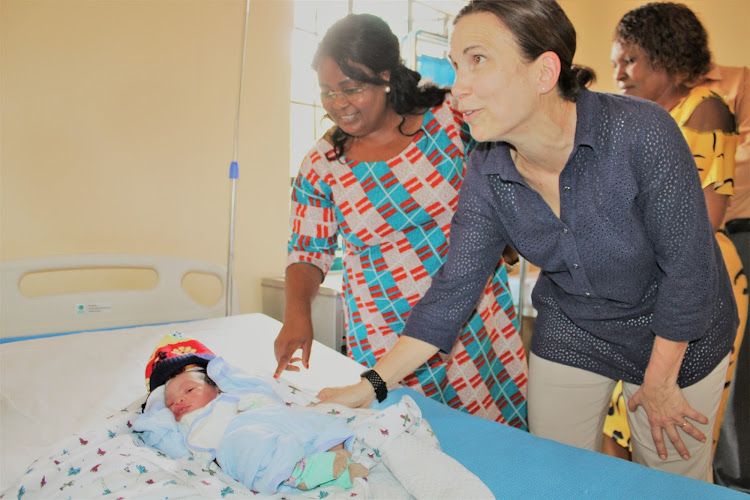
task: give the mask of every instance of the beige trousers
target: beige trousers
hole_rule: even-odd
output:
[[[529,361],[528,414],[530,432],[535,435],[581,448],[597,451],[601,450],[602,430],[612,392],[617,381],[588,371],[549,361],[531,354]],[[690,421],[708,437],[705,443],[701,443],[679,429],[679,433],[691,456],[687,461],[681,457],[665,434],[664,438],[668,456],[666,460],[660,459],[653,442],[646,412],[640,405],[634,413],[628,412],[628,422],[632,433],[633,461],[648,467],[697,479],[707,481],[711,464],[712,434],[728,366],[728,355],[711,373],[695,384],[681,390],[690,406],[710,419],[706,425]],[[638,390],[639,385],[623,383],[625,402]]]

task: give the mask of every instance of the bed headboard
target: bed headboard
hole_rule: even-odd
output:
[[[0,261],[0,343],[24,337],[69,332],[181,321],[224,316],[226,308],[226,271],[224,266],[206,261],[166,256],[122,254],[81,254]],[[114,289],[57,293],[49,295],[28,296],[21,291],[21,283],[24,277],[52,271],[83,272],[94,269],[145,270],[156,274],[155,285],[147,289]],[[184,277],[192,273],[215,276],[221,284],[221,299],[216,303],[206,306],[191,296],[185,289]],[[234,311],[238,310],[234,293]]]

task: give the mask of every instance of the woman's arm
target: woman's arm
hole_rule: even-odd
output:
[[[666,460],[667,454],[664,439],[664,432],[684,459],[688,460],[690,456],[676,428],[680,425],[687,434],[700,441],[705,441],[705,435],[686,419],[691,419],[706,425],[708,421],[706,417],[692,408],[685,399],[677,383],[678,375],[688,343],[670,340],[657,336],[641,387],[628,402],[629,411],[635,411],[640,404],[648,414],[653,439],[660,457]],[[710,181],[713,177],[709,171],[715,159],[731,154],[731,158],[723,158],[718,161],[727,161],[733,171],[734,163],[734,150],[731,143],[716,139],[716,134],[726,133],[731,134],[734,130],[734,118],[726,105],[720,98],[708,97],[701,102],[682,127],[702,134],[713,134],[713,140],[708,143],[697,135],[685,132],[693,156],[698,159],[698,168],[705,169],[703,175],[708,175],[703,190],[710,222],[715,233],[722,225],[728,202],[729,195],[717,192],[717,188],[723,185],[723,177]],[[722,172],[726,176],[732,177],[732,173]]]
[[[710,222],[715,233],[717,231],[722,227],[729,200],[729,196],[717,193],[713,186],[709,186],[703,189]]]
[[[311,306],[323,279],[323,272],[313,265],[301,263],[289,265],[286,271],[285,282],[285,302],[284,323],[274,343],[274,350],[278,365],[273,377],[278,377],[284,370],[297,371],[301,370],[294,363],[300,360],[305,368],[309,368],[310,352],[314,335],[311,314]],[[302,358],[296,358],[292,357],[297,350],[302,348]]]
[[[300,371],[293,363],[301,360],[304,367],[308,368],[313,335],[311,312],[312,303],[325,276],[333,263],[338,234],[338,221],[335,214],[336,206],[331,187],[323,181],[327,174],[327,163],[324,151],[319,148],[321,141],[305,156],[292,188],[290,212],[291,235],[287,247],[288,253],[285,280],[285,301],[284,324],[274,343],[275,356],[278,364],[274,377],[278,377],[284,370]],[[291,358],[296,350],[302,348],[302,358]],[[319,156],[320,160],[313,164],[313,156]]]
[[[373,368],[381,377],[389,389],[396,386],[402,380],[432,357],[439,349],[431,344],[415,338],[406,336],[401,336],[392,349],[381,358]],[[317,396],[322,402],[343,404],[355,408],[367,408],[372,404],[375,398],[375,393],[372,383],[362,378],[359,383],[345,387],[325,388]]]
[[[682,137],[678,137],[673,127],[677,122],[661,123],[658,129],[648,130],[649,135],[659,136],[665,145],[661,151],[638,158],[638,164],[647,168],[640,169],[643,186],[639,195],[639,204],[644,215],[644,223],[657,259],[659,272],[658,294],[653,316],[652,330],[656,336],[642,385],[627,403],[631,412],[641,405],[646,412],[657,452],[664,459],[667,455],[664,438],[664,431],[684,460],[690,457],[675,426],[680,426],[693,438],[701,441],[706,439],[691,421],[707,423],[706,417],[691,407],[685,399],[677,382],[688,342],[701,338],[710,326],[710,309],[719,290],[720,277],[713,266],[715,237],[706,214],[707,196],[696,184],[705,180],[711,185],[706,187],[713,190],[717,182],[703,178],[697,179],[699,170],[694,157],[695,151],[686,147],[683,131],[677,130]],[[654,124],[662,117],[654,116]]]

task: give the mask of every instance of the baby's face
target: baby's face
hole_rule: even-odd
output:
[[[178,423],[185,414],[203,407],[218,396],[218,389],[210,385],[205,381],[203,372],[186,372],[179,375],[170,380],[165,389],[165,405],[172,411]]]

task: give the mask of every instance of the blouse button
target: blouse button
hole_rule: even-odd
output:
[[[589,292],[585,292],[585,296],[588,297],[592,296],[591,295],[591,293]]]
[[[579,268],[579,264],[575,263],[576,264],[573,264],[574,269],[578,269]]]
[[[567,228],[563,228],[563,233],[567,234],[568,233],[568,229]]]
[[[569,192],[571,189],[571,187],[569,186],[564,186],[564,190]]]

